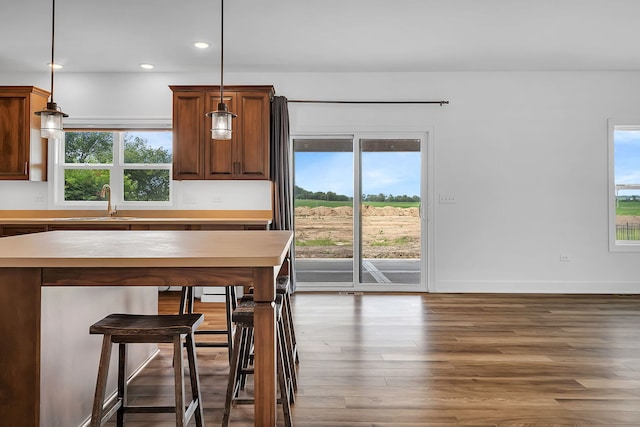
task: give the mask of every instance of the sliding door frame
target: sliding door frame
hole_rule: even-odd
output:
[[[434,161],[433,130],[419,130],[387,131],[368,130],[354,132],[330,132],[296,133],[291,135],[291,140],[311,138],[318,139],[326,139],[352,137],[354,146],[354,183],[353,218],[354,218],[353,267],[354,276],[352,286],[340,286],[340,283],[325,283],[314,285],[309,282],[298,282],[298,291],[336,291],[359,292],[431,292],[434,277],[433,266],[434,253],[433,252],[435,235],[433,228],[434,202],[435,198],[433,194]],[[420,283],[407,285],[402,284],[360,283],[359,261],[361,245],[360,215],[361,195],[361,160],[360,139],[398,139],[421,139],[421,164],[420,191],[421,253],[420,262],[421,276]],[[293,164],[294,149],[292,142],[290,156]]]

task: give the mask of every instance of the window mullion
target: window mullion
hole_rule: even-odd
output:
[[[113,164],[110,169],[110,184],[112,192],[112,203],[122,203],[124,199],[123,167],[124,161],[124,151],[123,147],[124,141],[124,133],[115,131],[113,133],[114,138],[113,151]]]

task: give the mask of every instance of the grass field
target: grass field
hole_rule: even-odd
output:
[[[640,216],[640,201],[630,201],[620,200],[616,209],[616,214],[619,215],[636,216]]]
[[[295,200],[294,207],[317,207],[321,206],[330,207],[353,206],[351,201],[334,201],[312,200]],[[640,201],[624,201],[620,200],[615,213],[618,215],[640,216]],[[403,208],[415,207],[419,207],[419,202],[364,202],[365,205],[377,207],[382,207],[387,206]]]

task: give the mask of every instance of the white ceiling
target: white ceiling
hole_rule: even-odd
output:
[[[224,66],[226,70],[243,71],[447,71],[487,70],[640,70],[640,0],[236,0],[225,0]],[[140,62],[155,64],[154,72],[218,71],[220,60],[220,0],[56,0],[56,61],[64,66],[63,72],[150,72],[139,69]],[[51,0],[0,0],[0,72],[47,72],[51,53]],[[212,48],[202,51],[191,46],[197,40],[210,41]]]

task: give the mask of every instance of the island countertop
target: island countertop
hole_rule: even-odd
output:
[[[99,230],[64,230],[10,237],[0,238],[0,267],[130,267],[219,267],[270,266],[282,264],[286,253],[282,253],[282,248],[288,248],[292,238],[292,231],[265,231],[261,230],[227,231],[173,231],[133,230],[128,232]]]

